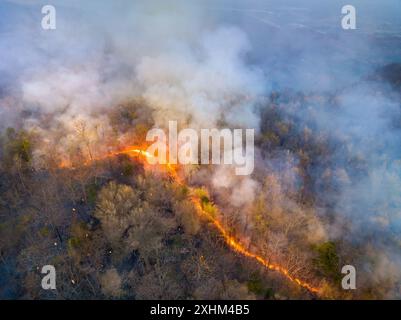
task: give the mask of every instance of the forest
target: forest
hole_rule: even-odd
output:
[[[108,118],[113,136],[105,137],[97,132],[95,139],[81,122],[74,131],[76,146],[59,154],[55,152],[59,135],[54,132],[55,141],[45,145],[39,132],[9,128],[1,135],[1,188],[0,243],[2,283],[0,294],[3,298],[60,299],[249,299],[383,298],[394,280],[390,276],[380,289],[370,280],[363,282],[356,292],[341,290],[341,266],[348,263],[356,264],[375,263],[375,255],[365,255],[371,243],[357,244],[346,238],[330,241],[325,232],[325,226],[335,215],[336,180],[352,170],[356,179],[366,171],[365,160],[346,153],[347,166],[341,169],[333,160],[342,144],[315,127],[312,119],[300,128],[289,107],[304,108],[312,102],[326,108],[336,108],[336,96],[306,96],[296,92],[276,92],[260,100],[261,130],[255,139],[262,159],[281,159],[278,169],[259,165],[252,176],[255,181],[233,175],[227,178],[223,166],[203,165],[177,165],[173,173],[162,166],[149,166],[142,157],[125,153],[100,157],[105,147],[118,149],[117,137],[124,136],[125,141],[144,141],[144,133],[153,126],[149,105],[142,100],[132,100],[109,109]],[[318,287],[318,292],[312,292],[286,279],[282,274],[238,253],[225,242],[223,236],[207,217],[198,214],[196,204],[191,199],[195,194],[203,210],[219,220],[230,235],[239,240],[249,250],[285,267],[291,274]],[[251,188],[253,183],[258,183],[258,190],[249,202],[243,194],[234,198],[236,190],[228,185],[219,189],[209,177],[214,175],[222,185],[225,179],[238,179],[234,184]],[[40,285],[42,265],[54,265],[57,271],[57,290],[43,290]],[[384,68],[375,78],[398,85]],[[320,215],[316,207],[332,208],[332,215]],[[368,271],[360,276],[371,279]],[[61,156],[69,158],[68,165]],[[341,228],[348,228],[344,220]],[[38,154],[37,148],[46,150]],[[293,154],[299,159],[295,164]]]
[[[0,0],[0,299],[57,300],[163,300],[286,300],[399,299],[401,295],[401,61],[399,1],[354,0],[352,14],[342,13],[342,1],[292,0],[237,0],[105,1],[54,0],[45,11],[41,1]],[[200,142],[192,160],[184,165],[174,158],[181,143],[164,144],[166,163],[154,163],[149,133],[160,132],[169,140],[169,123],[177,124],[174,133],[191,132],[202,139],[202,132],[225,132],[235,145],[236,132],[242,132],[243,155],[223,138],[217,145],[218,157],[203,150]],[[55,286],[43,287],[49,266],[55,268]],[[355,283],[344,287],[345,270],[355,270]],[[220,162],[228,149],[235,154],[233,164]]]

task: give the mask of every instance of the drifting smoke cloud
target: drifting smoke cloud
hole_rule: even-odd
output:
[[[231,127],[245,127],[259,129],[260,116],[254,106],[262,97],[270,94],[272,90],[283,91],[288,88],[305,93],[328,94],[336,97],[337,105],[333,108],[311,103],[307,109],[298,108],[290,101],[283,104],[282,112],[296,117],[299,132],[308,124],[312,124],[317,132],[328,135],[343,147],[334,149],[331,181],[341,192],[332,195],[316,190],[322,205],[335,202],[335,208],[317,208],[324,214],[333,209],[337,212],[334,222],[326,227],[330,238],[343,238],[342,219],[351,221],[351,231],[345,235],[354,241],[381,235],[374,252],[381,251],[396,277],[400,275],[398,233],[401,227],[400,200],[399,131],[391,125],[391,118],[399,115],[399,102],[392,98],[392,89],[370,82],[359,82],[379,66],[393,61],[395,53],[401,53],[398,43],[400,30],[394,13],[399,6],[398,2],[388,0],[383,7],[373,1],[362,1],[359,7],[364,14],[357,31],[345,34],[340,28],[341,1],[333,1],[327,6],[319,5],[320,1],[309,0],[301,3],[294,1],[264,3],[260,1],[207,1],[203,2],[165,1],[138,2],[124,1],[62,1],[52,1],[57,9],[57,30],[48,33],[40,28],[41,1],[10,1],[0,4],[1,11],[9,10],[13,12],[1,24],[0,50],[1,54],[0,129],[13,125],[35,130],[45,139],[58,139],[60,151],[74,147],[77,123],[85,123],[91,140],[96,141],[98,127],[107,133],[112,130],[103,111],[131,98],[142,97],[153,109],[153,118],[157,126],[165,126],[169,120],[178,120],[184,125],[199,129],[215,127],[222,121]],[[255,201],[262,182],[257,177],[234,177],[230,168],[216,168],[211,183],[215,191],[229,199],[228,205],[237,208],[247,208]],[[286,194],[288,189],[299,188],[297,155],[284,152],[264,159],[258,154],[257,170],[279,177],[281,193]],[[345,153],[363,159],[366,174],[361,177],[349,163]],[[316,168],[315,179],[322,180],[320,168]],[[284,197],[280,203],[296,205]],[[372,32],[377,30],[387,31],[375,37]],[[324,231],[319,228],[319,239],[325,238]],[[378,41],[386,35],[387,42]],[[197,174],[200,181],[205,172]]]

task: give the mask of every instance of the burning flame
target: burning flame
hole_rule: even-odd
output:
[[[192,196],[191,199],[199,214],[207,218],[215,227],[219,232],[228,246],[236,252],[246,257],[253,259],[266,268],[277,272],[286,277],[291,282],[306,289],[310,292],[316,294],[320,292],[320,289],[290,274],[289,270],[277,264],[270,262],[261,256],[246,249],[244,245],[234,237],[230,235],[226,228],[222,225],[220,221],[204,210],[201,204],[201,200],[197,196]],[[141,156],[147,159],[149,158],[153,158],[154,156],[148,152],[138,147],[130,147],[119,151],[113,152],[103,157],[89,161],[88,163],[95,160],[100,160],[118,155],[124,154],[130,156]],[[179,177],[175,169],[171,164],[166,164],[170,174],[178,184],[185,184]]]
[[[249,251],[238,241],[232,236],[230,236],[228,232],[224,227],[217,219],[213,217],[208,213],[204,211],[200,202],[200,198],[192,197],[192,201],[195,205],[200,213],[208,218],[213,224],[223,237],[227,245],[235,251],[242,255],[253,259],[268,269],[276,271],[284,275],[287,279],[296,284],[308,290],[313,293],[318,293],[319,289],[300,279],[291,275],[287,269],[277,264],[269,263],[266,259],[261,256],[256,254]]]
[[[153,155],[146,151],[141,149],[135,148],[129,148],[124,150],[112,153],[112,155],[117,155],[121,154],[132,155],[145,156],[143,157],[149,158],[153,157]]]

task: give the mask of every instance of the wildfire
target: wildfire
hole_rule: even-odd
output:
[[[141,149],[135,148],[130,148],[112,153],[112,155],[117,155],[121,154],[132,155],[145,156],[143,157],[149,158],[153,157],[153,155],[146,151]]]
[[[204,211],[200,202],[200,198],[193,197],[192,201],[195,205],[200,213],[208,218],[213,224],[223,237],[227,245],[237,252],[244,256],[254,259],[268,269],[276,271],[280,273],[286,277],[290,281],[297,284],[313,293],[318,293],[319,289],[300,279],[291,275],[288,270],[281,266],[273,263],[269,263],[265,258],[249,251],[238,241],[232,236],[230,236],[228,232],[224,227],[217,219],[213,217],[208,213]]]
[[[153,157],[153,155],[146,151],[138,147],[130,147],[119,151],[115,151],[108,153],[108,154],[97,157],[92,157],[80,163],[80,166],[84,166],[89,165],[95,161],[98,161],[114,157],[120,155],[127,155],[133,157],[143,157],[147,159],[148,158]],[[61,161],[58,165],[59,168],[70,168],[74,166],[69,162],[67,161]]]
[[[277,272],[286,277],[290,281],[306,289],[312,293],[316,294],[320,292],[320,289],[290,274],[289,270],[277,264],[271,263],[261,256],[246,249],[244,245],[234,237],[230,235],[226,228],[222,225],[220,221],[207,212],[202,208],[201,201],[198,197],[192,196],[191,200],[197,209],[197,212],[208,219],[215,227],[219,232],[228,246],[236,252],[246,257],[253,259],[266,268]],[[130,147],[119,151],[114,152],[95,160],[99,160],[110,157],[123,154],[130,156],[143,157],[147,159],[155,156],[138,147]],[[170,164],[166,164],[169,172],[176,182],[180,184],[184,183],[178,176],[175,168]]]

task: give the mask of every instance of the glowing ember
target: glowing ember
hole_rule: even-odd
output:
[[[148,152],[147,151],[135,148],[130,148],[125,150],[113,153],[112,155],[124,154],[131,155],[145,156],[146,158],[150,158],[154,156]]]

